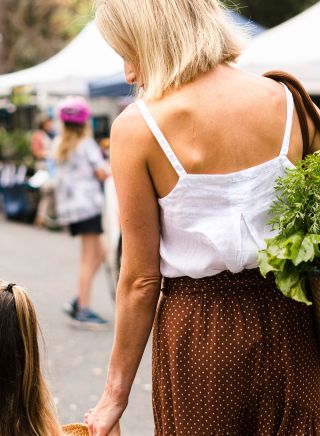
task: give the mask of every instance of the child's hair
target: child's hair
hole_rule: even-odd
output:
[[[58,108],[58,116],[63,125],[63,129],[58,148],[56,157],[58,162],[62,163],[67,159],[69,155],[77,146],[80,140],[89,133],[89,128],[88,124],[91,114],[91,110],[87,101],[83,98],[79,96],[74,97],[70,96],[61,101]]]
[[[80,124],[65,122],[63,124],[62,134],[59,140],[56,157],[58,163],[62,163],[67,160],[70,153],[75,150],[81,139],[85,137],[88,133],[89,129],[87,124]]]
[[[38,342],[38,324],[33,304],[24,290],[20,287],[0,280],[0,436],[61,436],[62,432],[59,428],[52,399],[41,372]]]

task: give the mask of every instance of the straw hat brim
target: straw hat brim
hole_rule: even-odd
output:
[[[89,436],[89,433],[88,428],[86,425],[82,424],[71,424],[63,426],[63,431],[65,436]]]

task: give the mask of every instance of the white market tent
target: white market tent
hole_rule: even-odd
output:
[[[94,22],[90,22],[83,30],[70,44],[57,54],[48,60],[36,66],[10,74],[0,76],[0,95],[14,87],[24,85],[33,85],[37,91],[42,92],[61,95],[66,94],[86,94],[88,90],[87,85],[90,80],[104,76],[108,76],[120,73],[123,69],[123,63],[121,58],[114,51],[103,39]]]
[[[283,70],[294,75],[300,79],[310,94],[320,95],[320,1],[317,4],[297,16],[274,28],[265,32],[251,41],[247,50],[241,57],[239,61],[239,66],[244,69],[253,73],[261,74],[269,70]]]
[[[24,70],[9,74],[0,76],[0,95],[9,92],[12,87],[27,85],[31,85],[40,93],[57,95],[74,94],[86,94],[88,91],[88,83],[100,78],[110,78],[111,80],[115,77],[120,78],[123,83],[125,81],[123,69],[123,63],[121,59],[102,38],[94,22],[90,22],[84,29],[69,45],[60,52],[48,60],[36,66]],[[248,25],[248,20],[230,11],[232,17],[238,24],[247,26],[253,34],[258,34],[265,29],[254,23]]]

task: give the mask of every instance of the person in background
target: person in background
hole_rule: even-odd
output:
[[[0,435],[5,436],[29,436],[34,435],[49,436],[62,436],[62,431],[57,420],[53,399],[44,380],[41,370],[38,340],[38,325],[35,311],[32,303],[26,292],[21,287],[0,280],[0,406]]]
[[[106,251],[100,235],[103,233],[102,222],[102,214],[104,202],[104,194],[101,184],[109,174],[106,162],[98,145],[91,136],[88,122],[90,118],[90,109],[87,102],[82,97],[70,97],[61,102],[58,111],[62,126],[62,134],[58,139],[55,153],[56,163],[56,204],[58,220],[61,225],[68,225],[71,235],[81,237],[81,262],[77,297],[64,308],[78,326],[99,329],[104,328],[110,323],[89,309],[91,287],[93,279],[106,257]]]
[[[33,132],[31,139],[31,147],[32,153],[36,161],[36,169],[46,169],[47,165],[46,164],[47,159],[50,157],[52,146],[52,141],[54,137],[53,121],[52,118],[44,114],[39,116],[38,129]]]
[[[54,163],[52,158],[52,154],[54,145],[54,138],[55,134],[53,126],[53,122],[52,118],[45,114],[42,114],[39,119],[38,128],[33,134],[31,138],[31,148],[35,161],[35,166],[36,174],[33,179],[40,191],[40,197],[35,220],[35,224],[40,227],[45,226],[49,228],[56,228],[54,195],[55,187],[53,179],[54,167]]]
[[[106,160],[109,161],[110,159],[110,139],[111,138],[107,137],[102,139],[99,141],[99,144],[103,152],[103,154]]]

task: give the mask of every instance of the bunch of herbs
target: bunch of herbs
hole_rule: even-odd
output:
[[[266,276],[269,272],[273,272],[278,287],[286,296],[307,304],[311,304],[307,296],[305,284],[308,274],[320,274],[320,251],[319,247],[320,241],[320,152],[308,155],[304,160],[298,162],[295,168],[287,170],[284,176],[278,179],[275,186],[277,196],[270,210],[271,217],[270,226],[279,233],[273,238],[266,240],[266,249],[259,252],[259,264],[262,275]]]

